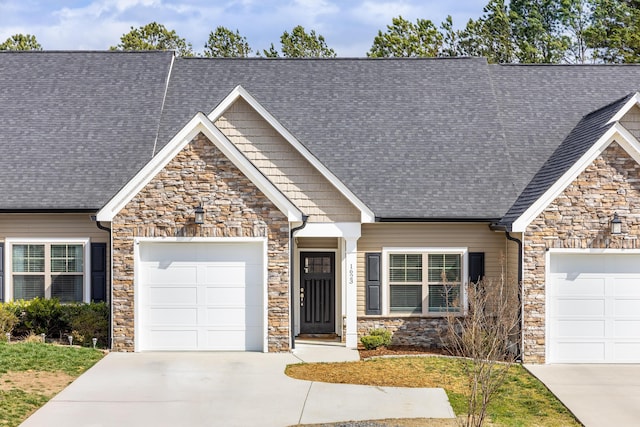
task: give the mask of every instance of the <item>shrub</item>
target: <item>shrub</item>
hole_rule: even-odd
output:
[[[98,339],[98,345],[103,347],[107,345],[109,322],[109,308],[106,303],[78,303],[62,304],[56,299],[45,299],[38,298],[28,301],[22,300],[0,304],[0,332],[2,328],[3,311],[14,316],[17,320],[13,327],[13,335],[21,337],[36,336],[41,340],[40,334],[44,333],[48,337],[56,339],[66,339],[66,335],[72,335],[76,344],[90,346],[94,337]]]
[[[92,346],[92,338],[97,338],[99,346],[103,347],[107,345],[109,322],[109,308],[105,302],[100,303],[80,304],[75,306],[75,310],[69,319],[69,326],[75,343],[85,346]]]
[[[14,312],[19,320],[14,329],[14,334],[18,336],[25,336],[31,333],[38,335],[43,333],[48,336],[61,336],[67,326],[62,318],[62,307],[58,299],[52,299],[37,298],[27,301],[21,300],[4,304],[8,309]]]
[[[361,342],[365,348],[365,349],[370,350],[375,349],[382,346],[387,346],[391,344],[391,333],[387,330],[383,328],[377,328],[370,331],[368,335],[361,337]]]
[[[18,322],[18,318],[12,310],[8,308],[4,307],[4,305],[0,304],[0,341],[6,340],[6,333],[11,333]]]

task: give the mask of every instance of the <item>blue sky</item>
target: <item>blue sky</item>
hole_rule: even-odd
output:
[[[220,25],[236,30],[246,37],[253,50],[267,48],[272,41],[278,48],[280,35],[298,25],[304,26],[307,31],[313,29],[324,36],[328,44],[342,57],[364,57],[379,29],[384,30],[394,16],[401,15],[412,22],[419,18],[431,19],[438,25],[450,13],[456,27],[462,27],[468,19],[480,17],[487,0],[242,0],[65,0],[0,0],[0,43],[16,32],[34,34],[45,50],[103,50],[118,43],[120,36],[135,27],[154,21],[161,23],[192,43],[195,51],[201,52],[210,32]]]

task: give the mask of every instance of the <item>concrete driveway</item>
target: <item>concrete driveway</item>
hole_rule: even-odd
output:
[[[110,353],[22,424],[26,427],[63,425],[67,427],[85,426],[287,426],[302,423],[317,423],[386,418],[449,418],[454,416],[444,390],[373,387],[312,382],[291,379],[284,374],[285,365],[302,361],[357,359],[357,352],[343,348],[335,349],[302,347],[297,349],[295,354],[233,353]]]
[[[640,425],[640,365],[629,365],[556,364],[552,365],[526,365],[525,367],[544,383],[574,414],[586,427],[610,426],[623,427]]]

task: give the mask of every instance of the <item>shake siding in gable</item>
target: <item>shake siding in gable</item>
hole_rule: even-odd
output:
[[[640,139],[640,109],[638,106],[634,106],[619,122],[633,135],[638,139]]]
[[[243,153],[268,178],[297,206],[306,214],[310,216],[309,222],[360,222],[360,211],[354,206],[273,128],[244,100],[239,99],[216,121],[216,125]]]
[[[490,231],[488,224],[432,223],[417,223],[411,224],[389,223],[362,224],[362,235],[358,242],[358,258],[357,262],[358,282],[358,316],[365,316],[365,253],[372,252],[381,252],[383,248],[398,247],[407,248],[411,247],[432,248],[457,247],[467,247],[470,252],[485,252],[485,273],[487,278],[499,278],[504,270],[506,278],[515,285],[517,281],[517,244],[507,241],[503,233]]]

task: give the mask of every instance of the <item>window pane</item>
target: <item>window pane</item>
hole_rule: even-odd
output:
[[[460,303],[460,285],[429,285],[429,312],[459,311]]]
[[[461,254],[429,254],[429,263],[428,282],[452,282],[457,283],[461,281]]]
[[[44,298],[44,276],[28,275],[30,276],[18,275],[13,275],[13,282],[14,300],[24,299],[25,300],[30,300],[39,297]]]
[[[44,245],[12,245],[12,267],[14,272],[44,272]]]
[[[62,302],[82,302],[82,286],[83,284],[82,275],[58,275],[56,276],[52,276],[52,282],[51,293],[53,298],[57,298]]]
[[[422,282],[422,254],[390,254],[390,282]]]
[[[82,245],[73,245],[58,244],[54,245],[51,245],[51,272],[83,272],[83,258]]]
[[[422,285],[392,285],[390,288],[390,311],[414,312],[419,313],[422,311]]]

